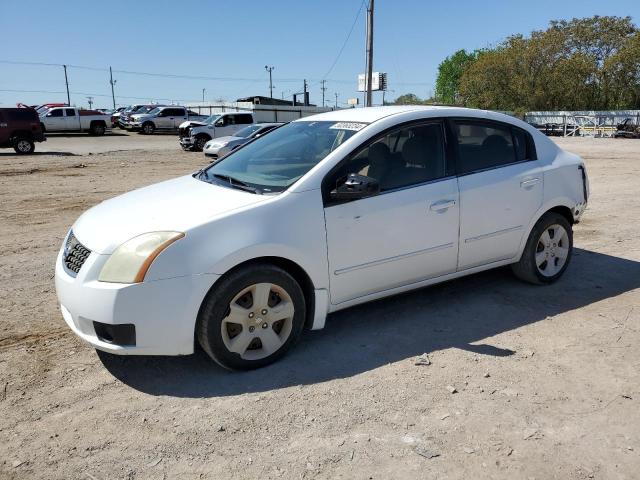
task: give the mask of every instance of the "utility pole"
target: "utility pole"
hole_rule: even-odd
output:
[[[68,100],[67,105],[71,106],[70,105],[70,101],[69,86],[67,72],[67,65],[63,65],[65,76],[66,89],[67,93],[67,98]]]
[[[204,104],[205,100],[205,93],[206,89],[204,87],[202,90],[202,101]]]
[[[87,98],[89,106],[89,110],[93,109],[92,108],[93,102],[93,98],[95,97],[89,96],[85,97]]]
[[[110,72],[110,82],[112,93],[112,95],[113,107],[115,111],[116,106],[114,90],[114,86],[116,82],[116,81],[113,80],[112,69],[111,65],[109,68]]]
[[[365,79],[366,99],[365,106],[368,107],[372,106],[372,84],[373,62],[373,27],[374,5],[374,0],[370,0],[367,8],[366,49],[366,64]]]
[[[269,73],[269,84],[270,94],[270,98],[273,98],[273,89],[272,76],[272,72],[274,68],[273,66],[265,66],[265,70]]]
[[[321,82],[322,85],[321,89],[322,93],[322,106],[324,109],[325,105],[325,92],[327,89],[325,85],[326,84],[326,80],[323,79]]]
[[[337,110],[338,106],[338,96],[339,96],[337,92],[335,94],[334,92],[335,98],[335,107]]]

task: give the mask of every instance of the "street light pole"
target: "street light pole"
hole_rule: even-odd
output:
[[[269,82],[270,94],[270,98],[273,98],[273,89],[272,76],[272,72],[274,68],[273,66],[265,66],[265,70],[268,71],[269,75]]]

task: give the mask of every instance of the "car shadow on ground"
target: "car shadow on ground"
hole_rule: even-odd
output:
[[[101,361],[112,375],[131,387],[149,394],[200,398],[266,391],[290,386],[318,383],[338,378],[347,378],[395,362],[442,349],[459,348],[483,355],[508,356],[517,353],[506,346],[496,346],[483,343],[484,339],[633,290],[640,287],[640,262],[575,248],[571,264],[561,280],[550,286],[534,286],[517,281],[508,268],[494,270],[355,307],[330,315],[324,330],[305,333],[300,343],[286,356],[274,364],[259,370],[246,372],[229,372],[217,366],[201,351],[187,357],[122,357],[98,352]]]
[[[95,139],[103,137],[124,136],[130,136],[126,133],[123,133],[115,131],[108,131],[101,135],[94,135],[84,132],[63,132],[59,133],[49,132],[46,133],[47,138],[70,138],[89,137]]]
[[[32,156],[78,156],[78,154],[71,152],[66,152],[54,151],[50,152],[46,151],[36,151],[30,154],[23,156],[12,151],[10,152],[0,152],[0,157],[14,157],[19,156],[25,158]]]

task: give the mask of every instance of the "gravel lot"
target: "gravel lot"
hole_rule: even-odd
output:
[[[188,357],[115,357],[99,353],[80,341],[67,329],[57,308],[53,279],[55,255],[69,226],[87,208],[119,193],[195,170],[203,164],[203,155],[180,151],[176,136],[146,136],[123,134],[95,138],[78,135],[54,137],[36,147],[38,155],[18,158],[9,150],[0,150],[0,320],[0,478],[58,479],[379,478],[436,478],[637,479],[640,471],[640,227],[640,140],[559,139],[560,145],[586,158],[593,194],[582,223],[576,226],[574,259],[563,279],[550,287],[536,287],[517,282],[505,268],[339,312],[329,317],[325,331],[309,332],[294,352],[273,366],[248,373],[230,373],[219,368],[201,352]],[[427,353],[431,364],[415,366],[417,356]]]

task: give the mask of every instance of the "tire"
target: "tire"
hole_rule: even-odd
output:
[[[541,285],[553,283],[561,277],[570,263],[573,249],[573,233],[571,225],[564,216],[553,212],[547,212],[537,222],[531,232],[520,261],[512,265],[512,270],[519,279],[532,284]]]
[[[193,146],[193,150],[196,151],[203,151],[205,144],[211,139],[205,135],[201,135],[197,137],[196,136],[196,140]]]
[[[33,141],[29,139],[25,138],[18,138],[14,143],[14,149],[16,153],[21,155],[32,154],[35,150],[35,145]]]
[[[225,368],[233,370],[247,370],[266,366],[283,356],[300,338],[305,322],[305,298],[300,286],[292,276],[280,268],[270,264],[260,264],[238,269],[231,273],[210,291],[201,307],[196,326],[196,336],[201,346],[213,360]]]
[[[95,123],[90,126],[90,134],[96,136],[101,136],[105,134],[106,128],[104,124],[100,123]]]
[[[155,131],[155,125],[151,122],[147,122],[143,124],[141,128],[141,132],[144,134],[149,135],[153,134]]]

